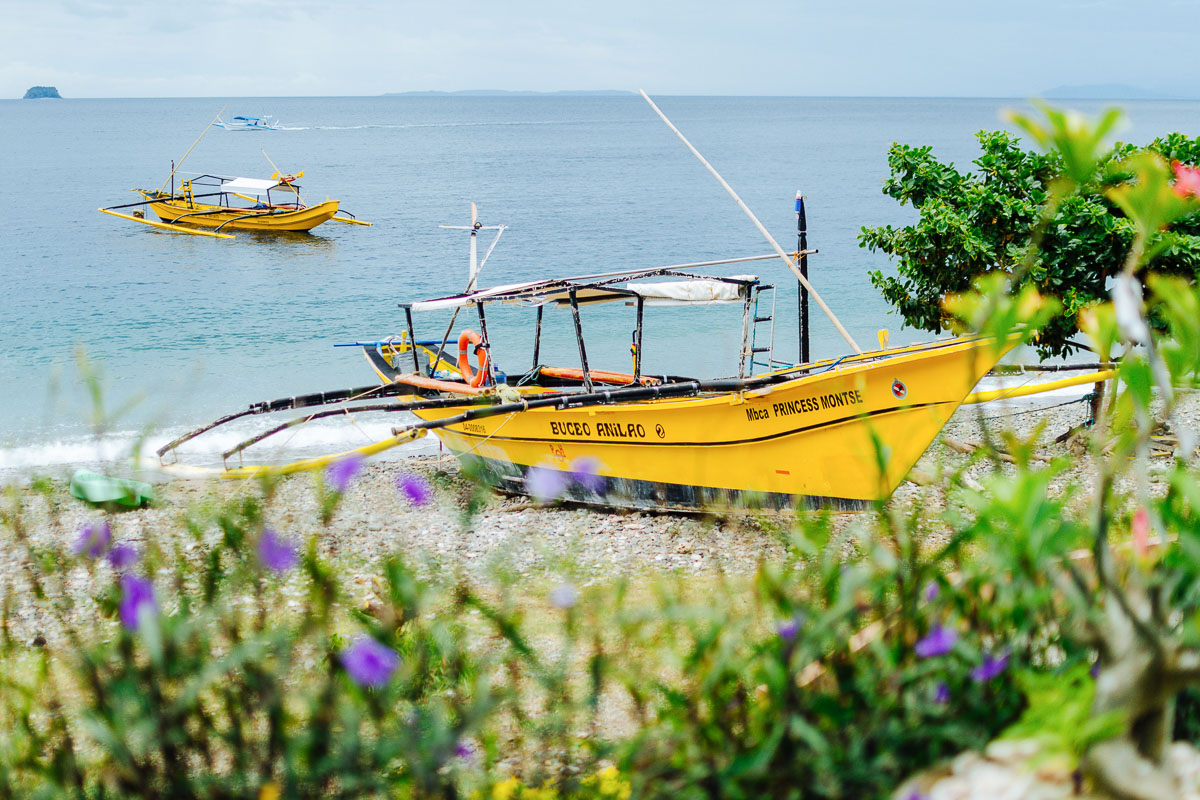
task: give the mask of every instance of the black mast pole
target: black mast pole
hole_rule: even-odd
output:
[[[809,333],[808,290],[798,280],[799,363],[806,363],[810,362]],[[803,194],[798,191],[796,195],[795,206],[797,217],[799,268],[804,278],[808,280],[807,242],[806,219]]]

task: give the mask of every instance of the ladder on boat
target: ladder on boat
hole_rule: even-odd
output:
[[[744,377],[752,377],[756,366],[764,367],[768,372],[776,368],[773,353],[775,334],[775,321],[777,293],[774,286],[769,284],[756,286],[752,307],[748,308],[748,315],[746,321],[750,336],[743,338],[744,345],[743,364],[746,356],[749,356],[749,371]],[[762,313],[762,294],[767,291],[771,292],[771,302],[770,313]],[[760,326],[769,322],[769,331],[764,335],[760,334]],[[761,338],[765,340],[765,345],[759,343]]]

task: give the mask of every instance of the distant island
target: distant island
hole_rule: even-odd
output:
[[[61,99],[61,96],[55,86],[34,86],[27,90],[23,99],[31,99],[54,98]]]
[[[386,93],[382,96],[550,96],[554,95],[597,96],[629,95],[634,93],[626,90],[566,90],[545,92],[522,90],[515,91],[505,90],[460,90],[458,91],[411,91]]]

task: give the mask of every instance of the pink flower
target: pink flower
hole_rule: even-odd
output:
[[[1151,548],[1149,539],[1150,527],[1150,518],[1146,507],[1139,507],[1133,517],[1131,528],[1133,546],[1138,556],[1144,558],[1149,554]]]
[[[1176,179],[1173,187],[1176,194],[1185,198],[1191,196],[1200,198],[1200,168],[1185,165],[1176,160],[1172,164]]]

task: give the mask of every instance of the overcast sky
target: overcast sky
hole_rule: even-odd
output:
[[[1195,0],[905,0],[745,0],[730,2],[657,2],[653,0],[512,0],[425,2],[373,0],[0,0],[5,25],[0,30],[0,97],[19,97],[32,85],[54,85],[67,97],[188,97],[372,95],[400,91],[486,89],[530,90],[645,89],[656,94],[1030,97],[1061,85],[1121,84],[1175,96],[1199,96],[1200,4]]]

